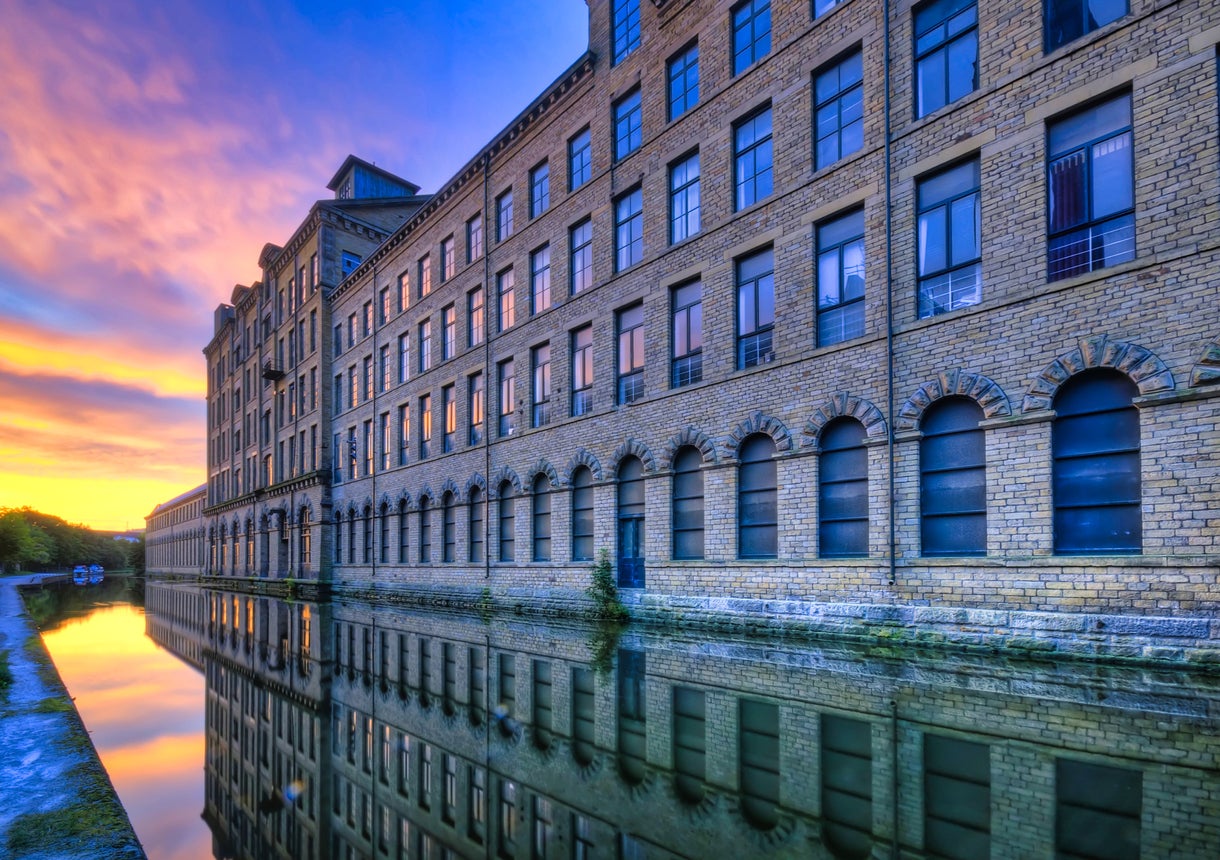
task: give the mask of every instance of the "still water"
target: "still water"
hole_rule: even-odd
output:
[[[343,602],[315,603],[193,587],[148,585],[147,634],[180,660],[196,692],[180,692],[160,669],[166,654],[150,646],[121,646],[112,658],[96,657],[87,677],[110,676],[117,685],[76,686],[60,666],[101,749],[105,722],[124,724],[113,761],[102,753],[151,857],[434,858],[704,858],[803,857],[1215,858],[1220,840],[1220,678],[1134,668],[1070,666],[980,656],[933,657],[777,640],[740,639],[631,628],[626,631]],[[182,832],[207,828],[206,846],[158,849],[139,822],[146,802],[157,819],[168,806],[183,806]],[[138,609],[107,606],[70,625],[84,642],[116,637],[120,614],[140,628]],[[124,792],[122,773],[132,769],[167,786]],[[170,784],[187,787],[182,800],[169,801]]]
[[[202,673],[154,643],[145,633],[146,622],[138,593],[131,593],[122,580],[111,580],[105,588],[65,586],[45,592],[55,603],[41,624],[43,640],[77,708],[138,836],[151,859],[194,860],[211,856],[211,834],[199,816],[203,801],[204,719],[204,686]]]

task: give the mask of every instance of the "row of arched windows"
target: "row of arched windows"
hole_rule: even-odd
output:
[[[1056,396],[1052,438],[1052,472],[1055,552],[1061,554],[1132,553],[1141,550],[1139,420],[1133,401],[1139,390],[1125,374],[1105,368],[1084,371],[1064,382]],[[457,527],[460,506],[468,519],[465,563],[554,561],[552,477],[540,472],[529,486],[529,546],[524,553],[516,544],[517,489],[508,479],[495,488],[496,543],[490,560],[484,554],[486,491],[474,484],[463,504],[454,490],[444,492],[439,501],[440,548],[433,547],[433,500],[425,495],[412,511],[404,498],[393,511],[389,505],[336,514],[335,563],[458,562]],[[919,457],[921,553],[926,556],[982,556],[987,552],[987,465],[983,410],[973,398],[951,394],[928,405],[920,421]],[[818,436],[816,510],[819,558],[860,558],[869,556],[870,499],[867,430],[858,418],[841,415],[824,424]],[[739,559],[778,558],[780,515],[776,441],[765,431],[745,436],[737,448],[736,549]],[[671,531],[670,556],[678,560],[704,559],[705,517],[704,452],[692,444],[675,451],[670,478]],[[617,466],[615,525],[620,584],[642,583],[645,525],[644,464],[638,456],[628,454]],[[570,477],[570,560],[594,559],[594,474],[587,465],[579,465]],[[412,514],[416,522],[415,558],[411,559],[409,541]],[[397,534],[391,533],[396,513]]]

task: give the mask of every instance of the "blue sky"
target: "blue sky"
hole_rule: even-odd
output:
[[[6,203],[0,210],[0,508],[25,505],[102,528],[138,527],[153,505],[205,480],[204,373],[201,350],[211,335],[211,312],[239,284],[259,278],[257,258],[264,242],[284,242],[349,152],[377,164],[433,192],[587,49],[587,5],[581,0],[485,3],[111,2],[91,3],[0,0],[0,188]]]

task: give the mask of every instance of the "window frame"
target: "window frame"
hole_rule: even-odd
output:
[[[698,105],[700,96],[699,63],[699,48],[697,40],[693,40],[671,56],[666,65],[667,97],[667,121],[672,122],[687,113]]]
[[[928,0],[912,9],[913,62],[914,66],[913,97],[915,118],[919,119],[958,101],[979,89],[979,47],[978,0]],[[973,69],[969,89],[955,88],[954,83],[952,51],[963,45],[968,38],[973,40]],[[941,92],[937,94],[943,101],[924,107],[923,71],[934,67],[941,72]],[[938,30],[943,31],[938,40],[934,33]]]
[[[865,243],[865,209],[857,208],[820,221],[815,228],[815,302],[817,347],[823,347],[843,343],[864,335],[866,322],[867,262]],[[827,301],[825,264],[832,262],[835,269],[834,300]],[[857,267],[861,284],[858,295],[849,295],[852,276],[856,277]],[[848,267],[847,254],[859,253],[859,266]],[[829,319],[838,322],[838,331],[832,336],[827,327]],[[852,326],[848,318],[858,315],[858,324]]]
[[[734,262],[736,306],[736,370],[743,370],[773,361],[775,356],[774,339],[776,312],[774,249],[769,246],[739,258]],[[761,300],[769,294],[770,320],[765,319],[765,305]],[[748,294],[749,303],[743,302]]]
[[[613,145],[612,151],[616,164],[642,147],[642,89],[637,86],[613,102],[612,111]]]
[[[748,208],[771,196],[774,192],[774,158],[773,135],[774,131],[772,105],[768,102],[733,124],[734,213]],[[756,124],[766,116],[766,131],[760,135]],[[749,128],[752,136],[743,143],[742,134]],[[765,161],[765,167],[758,166]]]
[[[570,334],[572,375],[571,384],[572,395],[571,404],[571,416],[577,417],[591,413],[593,409],[593,388],[594,376],[593,353],[593,327],[591,323],[574,329]],[[580,342],[587,335],[587,343]]]
[[[644,377],[646,362],[645,320],[643,303],[639,302],[616,311],[616,402],[620,405],[633,403],[643,398],[646,392]],[[634,318],[638,312],[638,321]]]
[[[936,316],[982,303],[982,268],[981,167],[977,155],[937,170],[920,178],[916,185],[916,252],[917,316],[921,319]],[[925,272],[919,237],[927,216],[944,209],[944,243],[941,249],[945,263],[941,268]],[[958,232],[955,227],[954,204],[974,198],[973,214],[975,221],[973,236],[976,243],[976,254],[968,259],[955,262],[954,240]],[[972,174],[972,183],[969,188],[954,190],[925,204],[922,199],[924,189],[936,181],[947,180],[953,173],[968,168]],[[947,305],[940,310],[930,297],[929,283],[947,277],[949,289]],[[953,281],[954,276],[973,268],[975,273],[972,286],[958,293]]]
[[[770,0],[744,0],[731,9],[730,16],[731,51],[730,55],[731,77],[737,77],[770,53],[772,31],[771,4]],[[748,42],[740,41],[748,37]]]
[[[700,155],[699,150],[695,149],[671,163],[668,170],[669,236],[669,244],[675,244],[697,235],[701,230],[701,188]]]
[[[823,66],[814,74],[813,89],[814,141],[814,170],[821,170],[863,149],[864,130],[863,53],[861,45],[856,45],[853,49]],[[823,129],[823,112],[834,107],[834,128],[830,132]],[[836,149],[832,158],[823,155],[823,143],[833,138]],[[858,126],[858,139],[852,138],[855,145],[848,149],[849,143],[845,143],[849,129]],[[833,74],[835,78],[833,93],[823,93],[822,85]],[[851,74],[857,70],[847,67],[852,63],[858,65],[858,76],[843,79],[845,72]]]
[[[591,129],[588,125],[568,139],[568,188],[569,192],[575,191],[590,181],[592,177],[591,172],[592,167],[591,148]]]
[[[614,202],[615,234],[615,272],[622,272],[642,262],[644,257],[643,203],[642,186],[638,185],[616,198]]]
[[[703,342],[702,321],[702,282],[698,278],[672,287],[670,291],[671,341],[671,360],[670,387],[675,389],[702,382],[702,346]],[[681,294],[693,291],[695,296]],[[687,348],[680,352],[684,343]]]

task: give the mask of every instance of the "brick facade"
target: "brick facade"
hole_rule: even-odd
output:
[[[1094,635],[1085,650],[1160,656],[1205,648],[1218,637],[1216,575],[1220,560],[1220,441],[1216,293],[1220,175],[1217,75],[1220,11],[1208,3],[1132,1],[1127,14],[1047,53],[1040,2],[978,2],[976,86],[946,105],[918,117],[913,4],[851,0],[813,19],[809,3],[772,2],[769,51],[733,76],[730,2],[640,3],[641,45],[612,64],[608,2],[590,3],[590,50],[388,238],[368,232],[363,263],[347,279],[327,279],[321,292],[321,445],[356,438],[356,462],[326,463],[306,489],[318,529],[311,571],[343,587],[446,591],[513,604],[582,606],[590,561],[573,559],[572,476],[585,463],[593,474],[593,545],[620,561],[619,468],[636,457],[644,473],[643,586],[626,594],[639,615],[667,620],[699,612],[785,615],[823,629],[868,627],[870,617],[916,627],[939,609],[958,611],[924,629],[968,641],[1014,638],[1058,649],[1066,640],[1042,619],[1069,612]],[[1138,417],[1138,552],[1056,553],[1054,436],[1058,392],[1080,376],[1131,380]],[[1049,136],[1104,100],[1126,95],[1131,107],[1129,155],[1133,244],[1069,277],[1048,260]],[[985,450],[985,539],[980,556],[948,557],[924,553],[921,460],[925,411],[947,397],[978,403]],[[976,163],[979,222],[978,293],[934,315],[920,317],[920,192],[948,168]],[[820,544],[820,475],[825,427],[850,417],[863,426],[868,506],[864,557],[829,559]],[[819,340],[817,241],[826,219],[863,209],[864,317],[858,335],[830,345]],[[815,82],[857,48],[862,53],[863,144],[824,166],[815,159]],[[762,435],[774,441],[775,557],[741,557],[741,447]],[[774,326],[755,366],[742,366],[737,293],[744,261],[763,251],[773,258]],[[704,559],[673,560],[673,457],[687,443],[702,453]],[[674,388],[671,288],[697,280],[702,288],[701,381]],[[762,109],[771,113],[772,191],[738,208],[738,128]],[[700,228],[689,238],[670,243],[669,166],[697,150],[700,161]],[[644,308],[642,392],[623,404],[617,376],[621,311]],[[329,333],[404,278],[410,301],[365,335],[333,352]],[[699,103],[671,121],[667,108],[667,60],[694,41],[699,45]],[[588,324],[593,330],[592,408],[572,418],[572,333]],[[617,202],[638,187],[642,193],[642,260],[619,270]],[[641,146],[615,161],[612,105],[638,87],[642,97]],[[330,380],[378,363],[385,347],[393,367],[389,384],[335,405]],[[572,295],[571,229],[589,219],[592,227],[592,286]],[[550,350],[549,422],[534,428],[534,359],[543,344]],[[569,143],[587,128],[591,142],[590,180],[570,189]],[[499,435],[498,371],[511,359],[515,380],[511,435]],[[539,309],[531,299],[534,254],[549,248],[550,307]],[[513,561],[500,561],[501,487],[513,489]],[[486,418],[472,444],[469,385],[481,373]],[[544,161],[549,167],[549,209],[533,213],[531,179]],[[498,285],[513,274],[514,323],[500,331]],[[482,289],[485,337],[471,344],[468,296]],[[512,191],[513,230],[499,241],[499,201]],[[452,450],[446,450],[445,390],[453,392]],[[1148,625],[1117,634],[1116,616],[1140,616]],[[456,264],[442,282],[439,261],[451,238]],[[429,451],[422,456],[423,397],[432,420]],[[457,348],[447,356],[444,328],[452,306]],[[482,525],[481,558],[471,556],[470,522]],[[481,217],[481,251],[469,248],[468,224]],[[431,291],[421,294],[419,260],[430,258]],[[409,338],[407,380],[397,371],[402,336]],[[410,439],[399,445],[399,408],[410,417]],[[432,329],[427,361],[418,355],[424,322]],[[294,485],[278,483],[259,492],[299,494]]]

